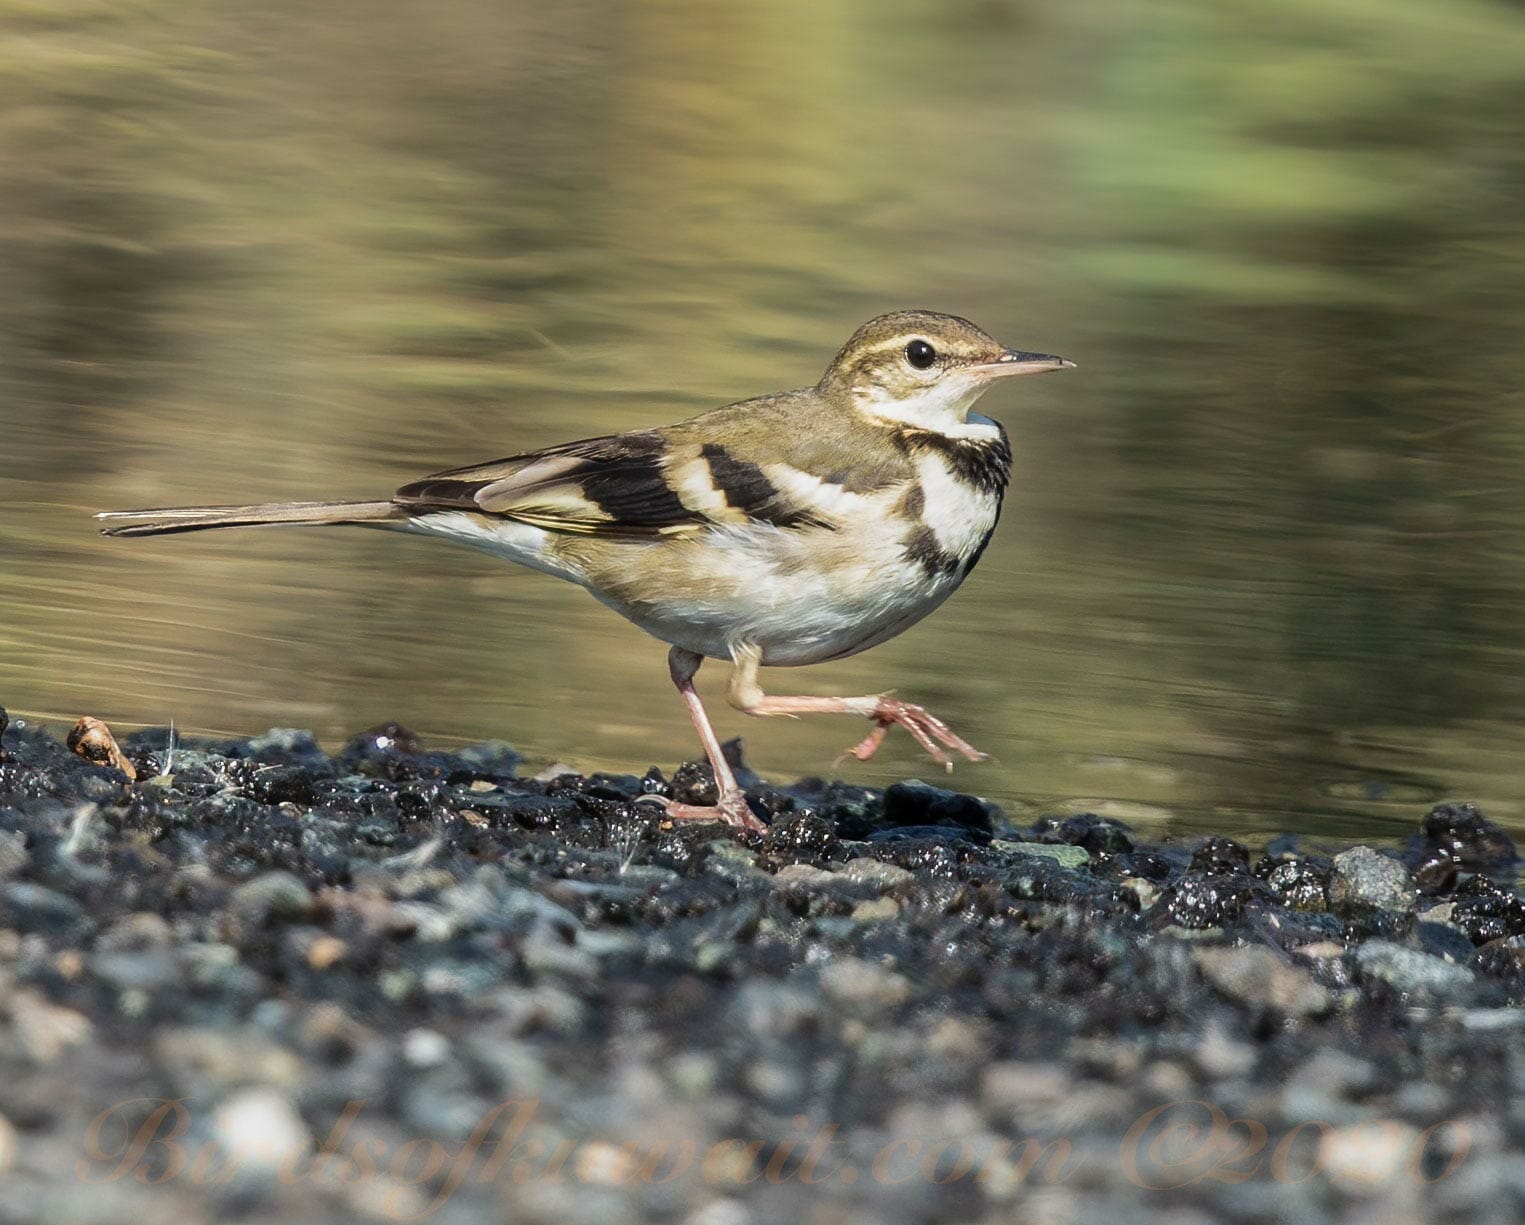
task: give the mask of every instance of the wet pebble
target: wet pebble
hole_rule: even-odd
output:
[[[1068,868],[1077,868],[1089,863],[1091,854],[1081,846],[1062,843],[1019,842],[997,839],[992,845],[994,849],[1012,854],[1044,859]]]
[[[1210,875],[1241,875],[1248,872],[1250,864],[1249,853],[1243,845],[1230,838],[1217,836],[1204,839],[1193,849],[1188,871]]]
[[[840,870],[842,876],[851,881],[871,884],[887,890],[910,883],[915,879],[912,873],[901,867],[871,858],[854,858],[843,865]]]
[[[766,834],[663,819],[632,804],[641,794],[702,794],[708,768],[583,776],[565,768],[522,779],[507,745],[440,753],[398,725],[382,724],[330,755],[307,733],[277,730],[249,741],[179,741],[170,777],[126,783],[33,728],[9,727],[0,772],[0,1037],[18,1072],[0,1080],[0,1154],[8,1120],[23,1145],[28,1187],[79,1185],[80,1137],[101,1100],[186,1100],[197,1141],[216,1139],[250,1155],[241,1173],[215,1189],[132,1180],[137,1198],[116,1215],[173,1216],[203,1201],[218,1219],[300,1219],[328,1225],[404,1211],[449,1225],[494,1219],[760,1221],[821,1213],[841,1220],[1036,1219],[1260,1222],[1290,1211],[1315,1225],[1407,1218],[1356,1181],[1370,1154],[1360,1128],[1398,1119],[1405,1144],[1438,1119],[1465,1119],[1479,1138],[1475,1166],[1404,1193],[1412,1220],[1445,1199],[1444,1219],[1485,1220],[1524,1153],[1505,1100],[1525,1006],[1525,909],[1513,881],[1513,841],[1466,805],[1433,810],[1398,858],[1366,846],[1337,854],[1299,839],[1165,839],[1089,813],[1056,813],[1018,831],[989,802],[914,780],[887,791],[816,779],[776,788],[745,774]],[[532,1101],[537,1116],[524,1141],[588,1144],[585,1171],[612,1180],[630,1138],[779,1142],[829,1124],[861,1172],[893,1141],[934,1147],[942,1136],[1009,1148],[988,1179],[934,1185],[911,1162],[908,1179],[829,1184],[691,1177],[640,1185],[468,1178],[431,1208],[441,1178],[402,1179],[385,1164],[411,1141],[416,1162],[437,1142],[455,1153],[484,1114],[503,1101]],[[1196,1107],[1264,1123],[1269,1153],[1292,1134],[1298,1156],[1339,1171],[1295,1182],[1194,1177],[1142,1200],[1122,1161],[1130,1128],[1161,1105],[1187,1112]],[[351,1100],[365,1105],[352,1134],[378,1146],[375,1176],[325,1190],[283,1182],[258,1143],[311,1151]],[[1053,1181],[1021,1166],[1026,1138],[1070,1143],[1073,1176]],[[168,759],[167,728],[120,742],[146,776]],[[949,1148],[927,1166],[945,1174],[957,1157]],[[59,1210],[19,1220],[76,1219]]]
[[[1448,921],[1464,932],[1477,946],[1505,938],[1525,935],[1525,902],[1515,890],[1481,876],[1474,876],[1460,885],[1454,893]]]
[[[1433,863],[1437,857],[1443,857],[1461,871],[1495,874],[1507,872],[1518,864],[1519,858],[1513,838],[1471,804],[1445,804],[1432,809],[1422,821],[1419,840],[1411,845],[1411,853]]]
[[[14,876],[26,868],[30,861],[25,835],[18,831],[0,830],[0,879]]]
[[[1405,914],[1413,909],[1417,896],[1412,877],[1400,862],[1367,846],[1356,846],[1333,857],[1327,889],[1331,908],[1344,915],[1356,916],[1378,910]]]
[[[905,1001],[911,994],[910,985],[903,975],[887,968],[851,958],[842,958],[827,964],[821,970],[821,987],[827,998],[849,1007],[890,1008]]]
[[[1458,996],[1474,983],[1474,975],[1471,969],[1435,955],[1384,940],[1369,940],[1354,951],[1353,959],[1362,977],[1381,982],[1401,993],[1425,995],[1443,1000]]]
[[[228,908],[230,916],[242,930],[248,931],[274,921],[304,917],[312,905],[312,895],[306,884],[290,872],[275,871],[263,874],[236,887],[230,894]]]
[[[1255,883],[1252,878],[1221,875],[1192,875],[1182,879],[1164,892],[1153,910],[1167,922],[1189,930],[1221,927],[1240,918],[1246,906],[1255,895]]]
[[[1036,824],[1033,831],[1038,841],[1061,842],[1081,847],[1094,854],[1122,854],[1132,851],[1136,845],[1132,830],[1125,822],[1086,813],[1059,818],[1045,817]]]
[[[1288,958],[1264,947],[1224,948],[1197,948],[1194,958],[1208,980],[1223,993],[1257,1010],[1277,1013],[1287,1017],[1313,1016],[1328,1010],[1333,1003],[1330,994]]]
[[[918,780],[893,784],[884,792],[880,819],[892,826],[948,826],[990,835],[1002,818],[999,809],[985,801],[924,783]]]
[[[1275,897],[1288,907],[1302,911],[1323,911],[1328,904],[1328,883],[1330,874],[1329,867],[1304,858],[1295,858],[1277,862],[1264,864],[1263,876]]]

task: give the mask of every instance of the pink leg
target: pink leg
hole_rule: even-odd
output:
[[[719,742],[693,683],[693,678],[702,662],[702,657],[675,646],[669,651],[669,667],[672,678],[684,700],[714,774],[719,799],[715,807],[681,804],[671,801],[660,801],[668,818],[676,820],[718,820],[753,831],[765,832],[767,827],[753,814],[724,756]]]
[[[903,726],[935,761],[951,771],[952,761],[945,749],[951,749],[971,761],[983,760],[986,756],[959,737],[943,722],[922,707],[883,695],[855,697],[770,696],[763,693],[757,679],[761,655],[754,649],[738,649],[728,697],[732,704],[750,715],[796,715],[811,713],[838,713],[857,714],[874,720],[875,726],[864,739],[847,751],[859,760],[868,760],[879,747],[891,726]]]

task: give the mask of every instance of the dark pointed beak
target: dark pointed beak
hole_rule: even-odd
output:
[[[973,365],[970,369],[990,377],[1002,377],[1045,373],[1075,367],[1075,363],[1061,357],[1014,350],[1005,350],[997,361]]]

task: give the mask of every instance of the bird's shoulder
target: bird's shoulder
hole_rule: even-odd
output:
[[[768,524],[781,529],[832,529],[853,500],[915,479],[914,455],[886,432],[845,413],[810,388],[727,405],[670,426],[595,437],[472,466],[442,471],[403,487],[394,496],[399,503],[420,508],[459,508],[508,517],[556,531],[632,537],[689,534],[717,526]]]

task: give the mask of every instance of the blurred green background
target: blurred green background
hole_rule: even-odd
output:
[[[298,724],[331,741],[390,717],[441,743],[502,736],[539,764],[637,770],[697,755],[658,645],[569,586],[440,544],[359,532],[259,532],[131,542],[98,539],[90,511],[180,502],[378,495],[421,473],[594,433],[667,421],[740,397],[808,383],[864,317],[909,305],[964,313],[1009,343],[1075,358],[1075,373],[1001,388],[982,403],[1014,436],[1015,482],[997,538],[975,576],[945,609],[895,642],[837,665],[765,675],[776,692],[898,691],[937,710],[996,758],[952,777],[1021,813],[1080,802],[1164,830],[1299,831],[1369,837],[1406,831],[1431,798],[1469,798],[1525,829],[1525,345],[1525,11],[1497,0],[927,0],[797,0],[731,7],[690,0],[264,0],[0,0],[0,701],[18,715],[235,732]],[[822,772],[863,729],[844,720],[749,722],[719,702],[723,668],[701,674],[723,734],[745,733],[753,765],[774,778]],[[874,762],[837,771],[865,784],[933,771],[898,733]]]

